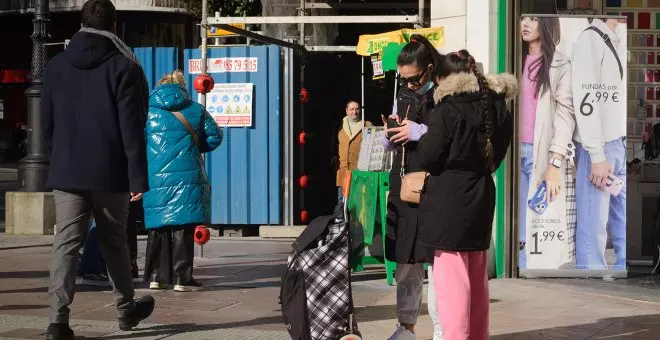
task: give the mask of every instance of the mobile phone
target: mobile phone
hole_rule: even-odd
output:
[[[624,184],[625,184],[624,181],[619,178],[611,174],[607,176],[606,185],[604,191],[608,192],[609,193],[613,196],[618,196],[623,188]]]
[[[395,128],[400,126],[397,122],[397,121],[391,118],[388,118],[387,121],[387,128],[390,129]],[[387,134],[387,138],[390,139],[397,133],[393,132],[389,132],[388,130]]]
[[[546,183],[547,182],[543,181],[534,194],[528,201],[528,207],[540,215],[546,211],[548,205],[546,197],[547,188]]]

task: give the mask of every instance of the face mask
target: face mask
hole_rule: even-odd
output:
[[[416,94],[421,95],[423,95],[431,89],[432,89],[434,85],[433,82],[429,81],[424,85],[417,90],[416,89]]]

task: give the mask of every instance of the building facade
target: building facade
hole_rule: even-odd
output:
[[[443,52],[456,51],[463,48],[468,49],[483,66],[485,72],[509,72],[520,74],[522,69],[522,41],[520,37],[521,14],[553,14],[583,16],[611,15],[626,18],[625,34],[620,35],[626,50],[621,53],[627,61],[624,81],[627,93],[627,122],[626,149],[627,173],[626,250],[628,271],[640,269],[647,271],[658,263],[660,244],[656,235],[660,229],[660,171],[660,162],[657,157],[648,154],[649,138],[655,138],[653,132],[660,121],[660,44],[660,0],[469,0],[463,1],[431,0],[431,26],[444,26],[447,33]],[[520,180],[520,159],[518,146],[514,145],[505,166],[497,172],[498,202],[494,231],[493,264],[499,277],[516,276],[518,272],[518,249],[519,211],[518,184]],[[520,113],[516,102],[513,108],[517,126]],[[607,252],[613,252],[612,241],[608,239]]]
[[[28,77],[30,69],[32,52],[32,42],[30,38],[33,30],[32,20],[35,0],[9,0],[0,2],[0,42],[3,46],[3,53],[0,53],[0,166],[13,168],[22,156],[19,145],[25,135],[21,127],[25,125],[27,117],[26,112],[27,108],[24,93],[30,84]],[[113,0],[118,12],[117,34],[131,47],[176,47],[182,50],[199,44],[199,32],[194,15],[186,10],[183,2],[176,0]],[[51,36],[46,49],[47,55],[51,57],[63,51],[65,40],[70,38],[80,27],[80,11],[86,0],[49,0],[50,12],[48,30]]]

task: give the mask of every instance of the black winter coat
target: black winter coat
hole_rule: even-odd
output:
[[[495,205],[495,188],[491,172],[487,168],[483,153],[485,142],[483,123],[484,113],[483,96],[479,91],[478,79],[473,74],[461,73],[448,76],[442,81],[433,95],[437,102],[430,121],[427,133],[422,136],[418,148],[420,164],[431,174],[427,179],[420,205],[420,230],[419,242],[428,250],[427,257],[433,258],[435,250],[456,251],[483,251],[489,249]],[[494,151],[494,162],[495,168],[499,167],[506,154],[513,136],[513,118],[506,106],[506,101],[515,97],[519,91],[516,78],[509,74],[486,76],[491,91],[489,112],[492,118],[493,128],[492,142]]]
[[[398,148],[394,156],[392,169],[390,173],[389,193],[387,209],[386,257],[391,261],[399,263],[414,263],[423,262],[427,252],[418,246],[417,240],[418,234],[418,206],[400,201],[401,176],[400,176],[402,149]],[[408,111],[408,119],[427,126],[434,106],[433,99],[433,91],[431,90],[420,96],[406,87],[403,87],[397,96],[397,114],[403,121]],[[405,147],[405,172],[421,171],[421,165],[418,159],[418,142],[408,142]]]
[[[141,68],[118,50],[109,38],[94,34],[78,32],[72,38],[65,52],[58,54],[49,62],[45,71],[41,109],[47,147],[50,154],[50,164],[48,186],[54,189],[99,192],[147,192],[148,185],[145,133],[148,91]]]

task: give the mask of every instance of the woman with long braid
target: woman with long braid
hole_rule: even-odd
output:
[[[507,110],[506,102],[517,95],[518,85],[516,78],[509,74],[483,76],[477,69],[474,58],[465,50],[447,55],[440,60],[434,74],[437,85],[433,98],[437,103],[431,115],[427,133],[421,137],[418,147],[419,159],[422,168],[429,173],[419,207],[420,242],[427,250],[427,259],[433,259],[434,286],[437,302],[437,309],[444,340],[488,340],[489,299],[488,295],[487,253],[490,243],[495,204],[495,186],[491,175],[499,166],[506,154],[512,138],[513,130],[512,114]]]

